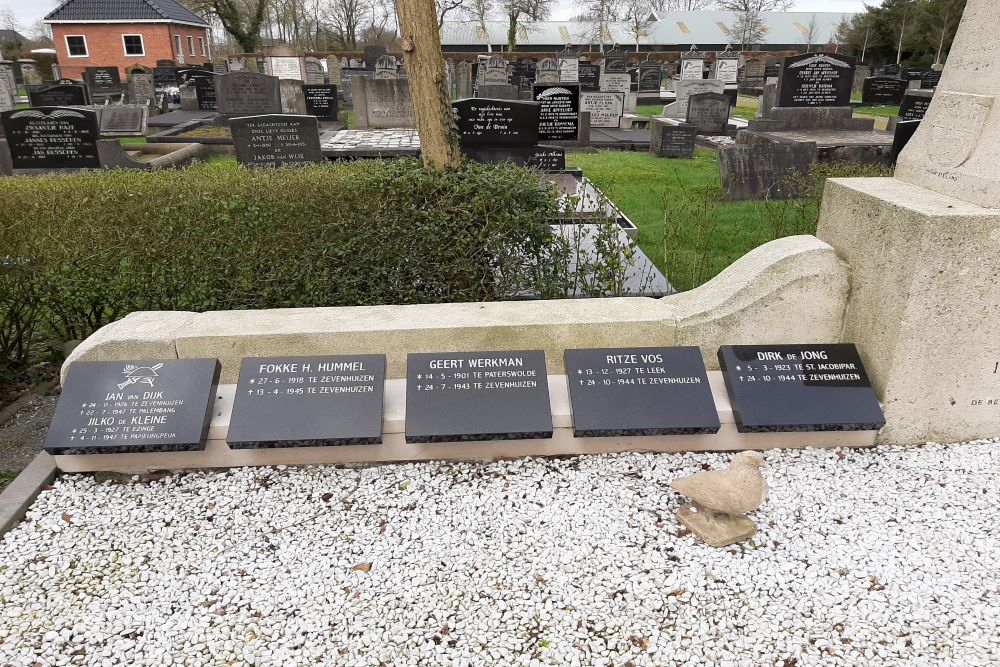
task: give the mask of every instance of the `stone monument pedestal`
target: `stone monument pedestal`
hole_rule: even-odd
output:
[[[680,508],[677,513],[678,521],[692,532],[700,539],[710,546],[717,547],[724,547],[747,539],[754,535],[757,529],[756,524],[745,516],[721,513],[698,507],[693,503]]]

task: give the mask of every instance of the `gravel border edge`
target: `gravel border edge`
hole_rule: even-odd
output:
[[[48,485],[55,479],[56,469],[54,458],[45,452],[39,452],[31,462],[0,494],[0,536],[4,535],[19,523],[44,486]]]

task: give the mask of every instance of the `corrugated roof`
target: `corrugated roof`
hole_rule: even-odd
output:
[[[44,21],[128,21],[167,20],[208,26],[206,21],[174,0],[68,0],[44,17]]]
[[[639,40],[639,46],[709,44],[727,43],[732,39],[728,31],[736,19],[735,13],[720,11],[691,11],[687,12],[663,12],[660,21],[650,26]],[[761,44],[806,44],[804,28],[815,18],[816,29],[813,44],[824,44],[832,38],[839,24],[852,15],[838,12],[766,12],[761,16],[765,29]],[[528,47],[566,44],[565,34],[569,34],[574,45],[595,44],[592,25],[574,21],[541,21],[527,23],[519,30],[518,45]],[[482,29],[475,22],[446,21],[440,31],[443,46],[486,45]],[[627,22],[613,22],[608,27],[611,39],[605,39],[606,46],[616,42],[624,48],[635,46],[636,42]],[[507,44],[507,23],[503,21],[486,21],[486,28],[491,45]]]

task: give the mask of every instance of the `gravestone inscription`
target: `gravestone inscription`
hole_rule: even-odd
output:
[[[252,72],[236,71],[216,77],[217,101],[219,114],[255,115],[277,113],[281,113],[280,78]]]
[[[531,146],[537,143],[539,138],[539,122],[540,104],[528,101],[501,100],[477,98],[454,101],[452,105],[454,112],[462,146]]]
[[[304,59],[305,81],[305,85],[324,85],[326,82],[326,76],[321,63],[317,58],[309,56]]]
[[[100,134],[104,136],[140,136],[145,133],[147,124],[149,109],[144,105],[118,105],[120,106],[106,107],[101,109],[99,126]]]
[[[570,141],[579,140],[579,129],[580,93],[578,84],[560,84],[556,85],[534,84],[533,89],[533,99],[541,104],[539,115],[539,139],[543,141],[563,140]]]
[[[585,92],[580,94],[580,111],[590,113],[590,127],[618,128],[623,114],[624,104],[624,97],[623,93],[601,92]]]
[[[602,74],[625,74],[628,70],[627,55],[625,51],[621,49],[614,48],[605,52],[604,58],[601,64],[602,70]]]
[[[314,116],[273,114],[230,119],[230,123],[237,163],[250,167],[274,167],[322,162],[323,158],[319,138],[318,121]]]
[[[480,86],[501,85],[508,85],[508,63],[502,56],[492,56],[486,61],[484,71]],[[480,96],[485,96],[480,93]]]
[[[43,169],[92,168],[101,167],[97,150],[98,126],[97,112],[92,110],[60,107],[34,107],[27,109],[7,111],[0,115],[5,135],[7,139],[14,169]]]
[[[684,123],[677,123],[653,118],[650,146],[650,153],[657,157],[688,158],[693,157],[697,133],[697,127]]]
[[[410,353],[407,358],[406,419],[406,443],[550,438],[553,431],[544,352],[539,350],[496,352]]]
[[[680,75],[680,79],[685,80],[699,80],[703,78],[704,74],[704,60],[705,56],[704,52],[697,50],[697,46],[692,46],[690,50],[682,54]]]
[[[306,108],[306,113],[324,121],[338,121],[338,108],[337,87],[333,85],[302,85]]]
[[[600,67],[597,63],[587,62],[579,62],[578,67],[578,77],[582,92],[593,92],[600,90]]]
[[[933,95],[933,91],[921,91],[909,90],[904,95],[901,103],[899,114],[901,119],[906,120],[922,120],[930,105]]]
[[[364,444],[381,443],[386,361],[384,354],[286,357],[245,357],[241,364],[227,442],[233,449]]]
[[[216,85],[215,81],[217,77],[215,74],[208,76],[193,77],[197,99],[198,109],[202,111],[214,111],[218,110],[218,105]]]
[[[729,119],[730,97],[721,93],[708,92],[689,96],[686,117],[686,122],[695,126],[700,134],[714,135],[725,134]]]
[[[97,67],[84,67],[84,79],[88,87],[90,95],[111,95],[120,93],[122,88],[121,84],[120,73],[118,67],[102,66]]]
[[[862,103],[868,105],[899,105],[907,88],[906,81],[895,77],[869,77],[864,80],[862,92]]]
[[[535,74],[535,84],[555,84],[559,83],[559,74],[557,61],[553,58],[544,58],[538,62]]]
[[[778,106],[791,107],[849,106],[850,102],[856,59],[844,55],[824,53],[808,53],[784,58],[781,66],[778,85]]]
[[[302,59],[295,56],[272,56],[267,59],[271,75],[284,80],[302,80],[304,75],[303,70]]]
[[[204,449],[221,367],[216,358],[204,359],[182,359],[99,361],[78,361],[71,364],[44,445],[45,451],[55,455],[138,452],[191,451]]]
[[[927,90],[936,88],[939,84],[942,76],[942,71],[932,70],[924,72],[921,76],[921,88]]]
[[[2,71],[0,71],[0,112],[12,110],[15,108],[15,89],[12,88],[6,76],[4,76]]]
[[[153,79],[154,87],[158,89],[175,87],[178,85],[177,70],[173,67],[159,67],[153,68]]]
[[[155,91],[152,72],[136,71],[128,75],[128,83],[129,101],[133,104],[137,104],[148,105],[155,96]]]
[[[572,407],[575,437],[645,436],[679,434],[717,433],[721,426],[700,349],[694,346],[565,350],[564,355]]]
[[[576,49],[568,48],[557,53],[557,64],[559,83],[579,83],[579,74],[580,52]]]
[[[84,106],[88,105],[88,99],[86,87],[80,84],[55,84],[50,86],[32,87],[28,89],[29,104],[34,107],[51,106]]]
[[[856,348],[853,344],[804,344],[800,345],[723,345],[717,353],[739,432],[827,431],[876,430],[885,425],[885,418]]]
[[[643,63],[639,65],[638,73],[637,92],[659,92],[661,86],[662,68],[660,63]]]

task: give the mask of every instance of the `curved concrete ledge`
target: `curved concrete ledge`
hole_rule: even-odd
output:
[[[222,383],[235,383],[243,356],[375,353],[388,355],[387,377],[404,378],[408,352],[522,349],[544,349],[550,375],[563,372],[563,350],[582,347],[702,345],[709,369],[719,368],[714,350],[722,343],[839,342],[842,317],[848,289],[848,269],[830,246],[809,235],[779,239],[752,251],[701,288],[659,300],[639,297],[596,299],[233,311],[200,313],[170,312],[138,312],[101,329],[76,348],[67,361],[85,360],[216,357],[222,362]]]

